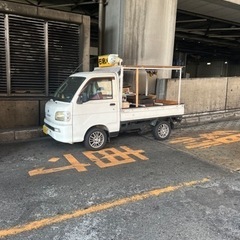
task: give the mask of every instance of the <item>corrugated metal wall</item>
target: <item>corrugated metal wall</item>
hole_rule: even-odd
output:
[[[60,84],[64,81],[67,76],[77,68],[79,64],[80,54],[79,48],[80,36],[79,25],[70,23],[47,21],[40,19],[19,16],[10,14],[8,15],[0,14],[0,95],[11,96],[47,96],[55,91]],[[9,57],[9,64],[6,62]],[[5,40],[9,43],[5,45]],[[7,78],[7,72],[10,73]]]
[[[11,93],[17,93],[21,94],[28,93],[36,93],[45,94],[45,57],[44,34],[44,21],[39,19],[34,19],[17,16],[9,16],[9,29],[10,51],[11,80]]]
[[[78,67],[79,63],[79,26],[74,24],[70,24],[48,21],[48,50],[49,58],[48,56],[49,62],[49,93],[53,93],[63,80],[68,76]]]

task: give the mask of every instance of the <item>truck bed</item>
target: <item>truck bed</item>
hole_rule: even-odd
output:
[[[138,120],[156,118],[161,117],[180,116],[184,114],[184,104],[181,104],[177,105],[156,105],[149,107],[140,107],[136,108],[132,107],[132,108],[121,109],[120,114],[120,120],[121,122],[128,121]]]

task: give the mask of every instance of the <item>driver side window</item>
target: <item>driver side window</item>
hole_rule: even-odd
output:
[[[90,80],[86,87],[84,89],[81,95],[85,97],[86,100],[84,101],[94,100],[111,99],[113,98],[112,87],[112,78],[95,78],[91,80]]]

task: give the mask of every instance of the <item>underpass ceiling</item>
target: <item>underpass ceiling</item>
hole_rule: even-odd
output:
[[[204,58],[221,58],[226,59],[230,58],[234,60],[239,59],[240,47],[240,25],[235,23],[223,21],[219,21],[218,19],[197,15],[187,12],[178,9],[177,17],[175,39],[176,37],[175,46],[176,50],[189,53],[194,55],[195,54]]]
[[[240,52],[240,5],[234,4],[228,1],[222,0],[178,0],[178,9],[176,27],[176,33],[175,50],[185,52],[194,57],[207,58],[230,58],[234,60],[239,60]],[[7,2],[15,2],[42,7],[83,14],[91,16],[92,22],[92,30],[91,34],[94,45],[98,38],[98,27],[97,23],[98,19],[98,12],[99,0],[71,0],[67,1],[63,0],[10,0]],[[108,0],[103,0],[107,5]]]
[[[199,1],[191,0],[178,0],[178,9],[181,10],[205,16],[209,16],[212,18],[220,19],[224,21],[232,22],[240,24],[240,5],[227,1],[223,0],[197,0]]]
[[[204,58],[215,58],[230,59],[239,61],[240,47],[240,5],[235,4],[224,0],[202,0],[198,1],[188,0],[178,0],[178,11],[176,29],[176,48],[184,52]]]

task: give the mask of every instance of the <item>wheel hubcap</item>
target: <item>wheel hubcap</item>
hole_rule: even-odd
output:
[[[158,131],[158,135],[162,138],[165,138],[169,133],[169,127],[165,124],[161,124],[159,127]]]
[[[104,137],[102,133],[100,132],[95,132],[91,134],[89,141],[90,145],[94,148],[100,147],[103,143],[104,141]]]

